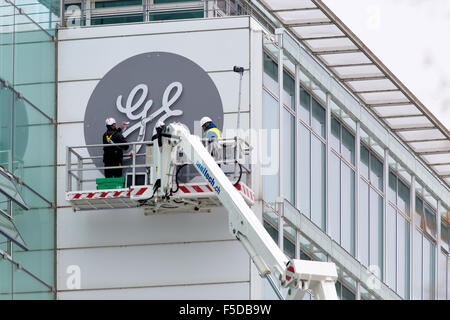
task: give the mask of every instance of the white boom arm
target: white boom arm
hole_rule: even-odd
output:
[[[177,150],[176,146],[180,146],[187,157],[208,183],[229,214],[229,231],[239,239],[251,257],[262,278],[271,274],[281,281],[281,285],[288,289],[286,299],[301,299],[308,288],[316,299],[337,300],[335,284],[337,273],[334,263],[300,260],[289,260],[276,244],[242,197],[220,168],[204,146],[198,137],[190,134],[188,129],[184,125],[177,123],[171,123],[165,129],[166,136],[160,148],[156,142],[154,146],[154,161],[156,166],[161,165],[160,169],[169,167],[166,162],[169,154],[173,157]],[[161,195],[165,192],[164,183],[161,183]],[[163,170],[159,170],[159,178],[166,174]]]

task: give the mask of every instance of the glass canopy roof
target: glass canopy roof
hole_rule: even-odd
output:
[[[283,27],[290,31],[317,58],[354,94],[370,109],[404,142],[450,187],[450,132],[387,68],[343,23],[321,0],[257,0],[266,10],[280,21]]]

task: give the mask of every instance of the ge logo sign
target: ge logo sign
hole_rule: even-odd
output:
[[[223,107],[219,93],[213,81],[203,69],[191,60],[176,54],[164,52],[151,52],[133,56],[120,63],[108,72],[97,85],[88,102],[84,120],[84,132],[87,145],[102,143],[102,136],[105,130],[105,119],[109,117],[115,118],[119,126],[122,121],[130,122],[129,126],[124,130],[123,134],[127,141],[134,142],[150,141],[153,134],[154,125],[159,120],[169,123],[173,121],[184,123],[194,133],[194,121],[199,121],[204,115],[212,118],[220,130],[223,125]],[[101,148],[89,148],[90,156],[100,156],[102,152]],[[97,166],[103,166],[100,158],[95,161]]]

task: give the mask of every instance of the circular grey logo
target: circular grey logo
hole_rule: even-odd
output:
[[[165,52],[151,52],[133,56],[120,63],[108,72],[96,86],[88,102],[84,120],[84,132],[87,145],[102,144],[102,136],[106,129],[104,120],[109,117],[115,118],[119,127],[123,120],[130,123],[123,131],[123,136],[130,142],[151,141],[155,124],[159,120],[169,123],[176,121],[185,124],[194,133],[194,121],[198,121],[204,116],[209,116],[220,130],[223,125],[223,108],[219,93],[214,83],[207,73],[199,65],[184,57],[176,54]],[[90,156],[101,156],[103,151],[99,148],[89,148]],[[104,166],[100,159],[94,162],[98,166]],[[140,146],[136,146],[139,153]]]

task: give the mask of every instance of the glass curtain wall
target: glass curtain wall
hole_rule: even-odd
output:
[[[106,1],[100,0],[90,0],[90,10],[83,7],[82,1],[73,0],[65,1],[65,15],[68,27],[70,26],[73,20],[79,18],[82,13],[83,16],[81,25],[99,25],[112,24],[131,23],[149,21],[188,19],[202,18],[205,16],[204,7],[200,0],[196,2],[191,0],[110,0]]]
[[[282,173],[285,184],[283,184],[283,193],[285,198],[295,205],[295,145],[296,141],[295,136],[295,89],[294,80],[288,73],[284,72],[283,77],[283,86],[282,99],[283,105],[280,111],[278,76],[278,67],[274,61],[266,54],[264,56],[264,67],[266,71],[264,75],[263,110],[263,128],[265,129],[266,141],[263,152],[264,158],[264,196],[267,201],[275,201],[276,197],[280,194],[280,173]],[[280,163],[280,148],[283,152],[282,161],[284,162]],[[280,134],[283,145],[281,149],[280,145]],[[280,129],[280,116],[282,120]],[[283,170],[280,169],[282,165]]]
[[[285,197],[352,255],[357,257],[363,265],[373,272],[404,299],[431,299],[448,297],[448,227],[441,225],[441,248],[437,250],[437,219],[436,205],[432,205],[419,196],[411,199],[411,175],[390,162],[386,178],[384,173],[385,163],[383,151],[362,129],[358,160],[356,150],[356,126],[343,117],[336,104],[331,103],[330,131],[327,135],[325,99],[312,90],[313,81],[300,71],[299,78],[301,85],[298,89],[298,111],[295,107],[295,80],[289,71],[283,71],[283,104],[280,112],[277,56],[278,50],[270,47],[264,55],[264,83],[263,126],[266,130],[280,130],[282,149],[276,144],[268,143],[265,152],[272,146],[272,157],[280,157],[282,168],[271,175],[264,175],[264,201],[273,202],[280,194],[280,183]],[[296,184],[294,178],[296,171],[300,180]],[[356,188],[358,188],[358,207],[356,208]],[[330,152],[327,160],[327,136]],[[411,202],[416,204],[415,210],[410,210]],[[356,176],[358,162],[359,177]],[[415,224],[412,228],[413,212]],[[358,218],[356,223],[356,210]]]
[[[331,118],[331,132],[330,137],[331,151],[329,161],[329,199],[330,203],[329,214],[329,233],[335,241],[341,244],[344,249],[355,257],[355,159],[355,137],[350,131],[333,116]]]
[[[410,199],[410,187],[405,183],[395,174],[391,171],[389,174],[389,180],[387,194],[389,203],[387,207],[386,220],[386,283],[402,297],[409,300],[410,285]]]
[[[55,146],[56,142],[55,129],[55,43],[52,35],[41,25],[33,21],[27,14],[27,2],[31,6],[31,1],[16,1],[16,5],[23,6],[24,14],[20,14],[14,6],[4,0],[0,0],[0,115],[0,165],[5,167],[24,182],[18,188],[25,201],[31,209],[26,211],[14,204],[8,203],[5,198],[1,198],[2,207],[13,220],[26,243],[29,251],[25,251],[0,236],[0,249],[8,253],[11,259],[0,258],[0,299],[53,299],[54,295],[51,290],[55,282],[55,241],[54,237],[55,223],[55,211],[52,206],[55,201]],[[53,16],[52,11],[43,5],[39,14],[44,14],[43,8],[47,8],[47,16]],[[19,270],[17,264],[22,265]]]

